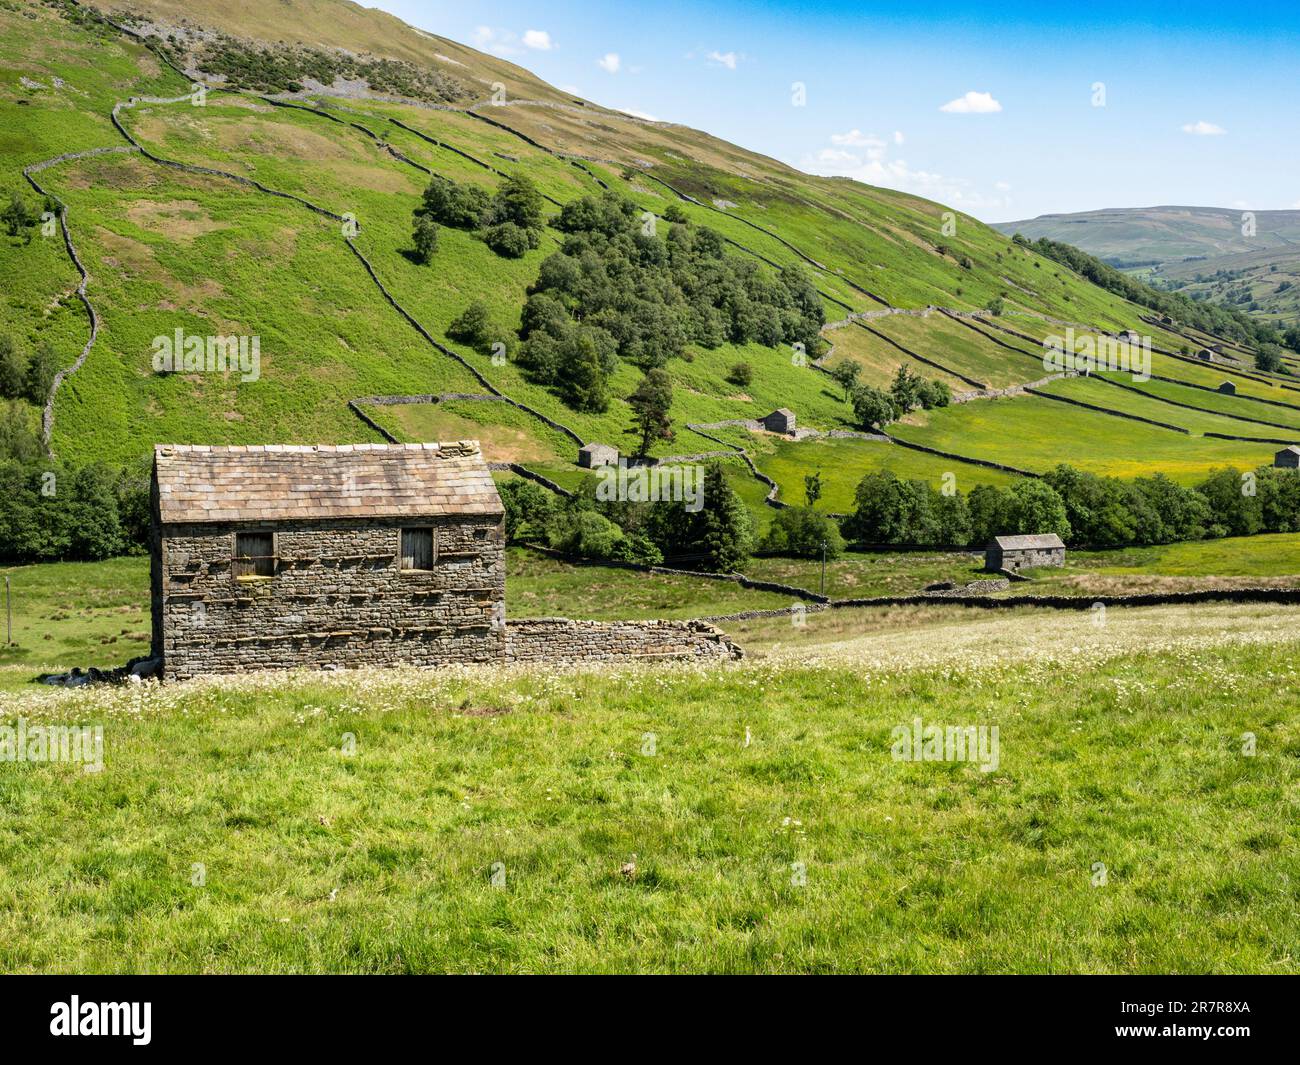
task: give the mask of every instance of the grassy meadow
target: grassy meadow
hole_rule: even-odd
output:
[[[0,646],[0,686],[25,682],[39,669],[93,665],[101,668],[116,666],[149,650],[151,625],[149,611],[148,558],[124,557],[97,563],[56,563],[16,567],[0,567],[0,578],[7,578],[12,620],[12,642]]]
[[[1300,436],[1300,429],[1291,430],[1277,429],[1241,421],[1227,413],[1208,410],[1192,410],[1163,403],[1147,395],[1114,387],[1096,379],[1077,377],[1050,382],[1040,390],[1047,394],[1061,396],[1119,412],[1153,420],[1184,429],[1194,436],[1215,433],[1254,438],[1286,440],[1293,434]]]
[[[804,475],[810,472],[820,472],[823,492],[818,507],[834,513],[848,513],[853,509],[855,490],[864,475],[880,470],[889,470],[903,480],[921,480],[936,487],[941,485],[946,474],[952,474],[959,490],[966,492],[980,484],[1006,485],[1016,476],[1006,472],[929,454],[886,442],[849,438],[824,439],[796,442],[769,437],[756,444],[756,465],[780,485],[780,499],[802,506],[805,502]]]
[[[1002,595],[1073,594],[1131,594],[1222,589],[1237,587],[1300,587],[1300,533],[1285,533],[1099,551],[1067,549],[1064,567],[1045,567],[1023,571],[1032,581],[1014,584]],[[943,581],[964,584],[994,576],[984,572],[982,552],[883,551],[868,553],[851,552],[826,564],[826,594],[835,599],[911,595],[921,592],[929,584]],[[746,568],[747,576],[817,591],[821,589],[821,560],[758,556]]]
[[[890,428],[891,436],[961,455],[996,461],[1032,472],[1044,472],[1063,462],[1096,474],[1130,478],[1162,472],[1178,483],[1190,485],[1202,481],[1213,469],[1229,465],[1245,471],[1271,462],[1276,445],[1195,437],[1032,395],[957,405],[927,412],[916,412]],[[1119,390],[1108,388],[1118,396],[1126,395]]]
[[[851,553],[825,563],[825,594],[834,600],[912,595],[920,592],[931,583],[946,581],[962,584],[992,576],[984,573],[982,552],[910,552]],[[746,575],[755,579],[775,582],[822,593],[822,564],[820,560],[769,556],[752,558],[746,569]]]
[[[1131,611],[1098,630],[1076,618],[967,617],[951,608],[894,615],[872,638],[831,630],[849,619],[809,614],[802,647],[751,636],[756,658],[729,667],[515,670],[366,671],[348,675],[268,674],[178,685],[0,694],[0,718],[104,726],[103,771],[68,764],[0,763],[0,798],[20,815],[0,823],[0,960],[3,971],[402,972],[1294,972],[1297,733],[1296,612],[1221,607],[1212,612]],[[987,773],[971,762],[895,761],[893,729],[924,722],[999,727],[997,766]]]
[[[1244,425],[1236,435],[1286,436],[1287,429],[1300,435],[1300,395],[1291,397],[1278,390],[1261,386],[1248,389],[1239,381],[1234,381],[1238,395],[1228,395],[1185,384],[1153,379],[1146,382],[1136,382],[1124,375],[1101,375],[1113,376],[1122,383],[1153,397],[1240,419],[1251,419],[1273,423],[1269,425],[1245,424],[1251,427],[1248,433]],[[1154,409],[1162,409],[1167,415],[1183,409],[1164,402]],[[1258,399],[1267,399],[1272,401],[1264,404]]]
[[[952,373],[948,373],[910,356],[864,328],[852,324],[823,332],[823,336],[835,346],[823,365],[832,370],[848,360],[860,366],[859,381],[877,388],[887,389],[901,365],[925,378],[943,381],[955,393],[973,388],[970,383]],[[944,364],[937,354],[926,356],[955,369],[956,360]],[[951,355],[945,348],[943,355]]]
[[[938,313],[933,313],[925,318],[897,315],[871,322],[871,327],[910,349],[993,389],[1030,382],[1044,376],[1041,351],[1036,351],[1026,342],[1007,337],[1002,338],[1024,352],[1008,350],[970,328]],[[921,375],[935,377],[933,368],[926,368]],[[973,386],[962,383],[957,390],[968,390]]]
[[[1300,587],[1300,533],[1281,533],[1105,551],[1067,551],[1064,568],[1026,570],[1034,583],[1012,585],[1012,594],[1093,594],[1182,591],[1236,587]]]
[[[743,588],[736,583],[667,574],[650,574],[604,566],[574,565],[525,548],[510,548],[507,559],[507,601],[511,616],[562,616],[596,620],[619,620],[635,618],[686,618],[735,613],[748,610],[785,609],[792,603],[788,596]]]

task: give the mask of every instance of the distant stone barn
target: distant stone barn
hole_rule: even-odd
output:
[[[475,441],[447,444],[319,446],[157,446],[154,458],[151,580],[154,656],[163,656],[165,679],[266,668],[489,662],[506,656],[503,505]]]
[[[986,550],[985,569],[990,572],[1047,566],[1064,566],[1065,546],[1057,534],[1030,535],[1000,536],[990,541]]]
[[[1236,387],[1234,382],[1224,380],[1218,387],[1217,391],[1222,394],[1231,395],[1236,395]]]
[[[796,428],[796,415],[789,408],[778,408],[760,420],[763,426],[767,431],[775,433],[790,434],[794,433]]]
[[[1300,468],[1300,445],[1289,445],[1276,452],[1273,463],[1274,467],[1296,469]]]
[[[578,465],[583,468],[596,468],[618,464],[619,452],[616,447],[598,442],[594,442],[583,445],[578,451]]]

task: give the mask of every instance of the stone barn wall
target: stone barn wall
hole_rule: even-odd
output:
[[[505,570],[503,530],[497,516],[456,515],[422,519],[324,519],[267,523],[170,525],[163,527],[155,581],[161,591],[161,641],[167,679],[278,668],[501,661],[505,654],[504,608]],[[232,574],[234,531],[274,529],[277,560],[274,578],[238,579]],[[400,528],[432,526],[437,540],[437,558],[431,571],[398,571]]]
[[[511,662],[532,663],[599,661],[624,661],[677,658],[738,659],[744,654],[722,631],[702,621],[622,621],[608,622],[584,621],[561,618],[534,618],[508,621],[506,629],[506,657]]]
[[[1001,564],[998,568],[1013,570],[1028,568],[1054,566],[1062,566],[1064,562],[1064,551],[1058,547],[1054,549],[1035,549],[1009,550],[1002,553]]]

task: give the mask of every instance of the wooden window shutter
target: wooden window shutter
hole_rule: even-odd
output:
[[[434,551],[433,530],[429,528],[417,528],[413,529],[403,529],[401,533],[401,570],[432,570],[435,557]]]
[[[269,531],[235,533],[235,554],[233,567],[235,576],[252,576],[273,577],[275,572],[274,537]]]

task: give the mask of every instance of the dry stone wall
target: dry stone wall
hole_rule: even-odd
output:
[[[621,661],[693,658],[712,660],[740,659],[744,654],[724,633],[708,623],[696,620],[680,621],[585,621],[560,618],[535,618],[509,621],[506,628],[506,658],[513,663],[539,663],[599,661]]]

